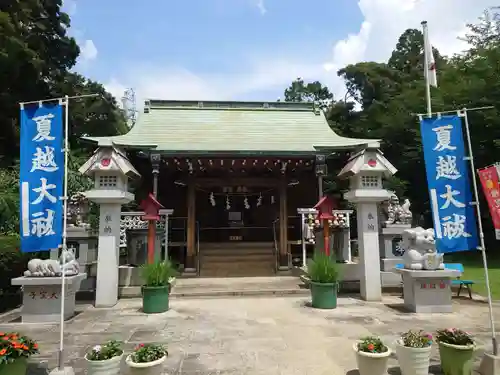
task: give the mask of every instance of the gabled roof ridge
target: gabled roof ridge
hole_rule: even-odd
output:
[[[188,100],[184,101],[178,100],[170,100],[150,99],[145,101],[145,107],[152,109],[201,109],[224,110],[270,110],[293,111],[301,110],[304,111],[313,111],[315,107],[314,102],[294,102],[272,101],[218,101]]]

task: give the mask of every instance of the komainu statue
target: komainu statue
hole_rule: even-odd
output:
[[[382,204],[382,222],[385,226],[393,224],[411,224],[412,220],[412,212],[410,211],[411,203],[409,199],[405,199],[403,204],[401,205],[398,197],[394,194],[392,194],[389,200]]]
[[[404,265],[406,269],[419,270],[431,270],[444,269],[443,258],[443,254],[438,254],[436,250],[434,229],[425,229],[421,227],[412,228],[404,230],[402,234],[402,245],[405,250],[403,257]]]
[[[73,276],[79,274],[80,270],[80,266],[76,259],[72,249],[67,249],[62,251],[59,260],[47,259],[49,260],[35,259],[30,260],[27,265],[28,270],[24,272],[24,277],[60,277],[64,271],[65,276]]]

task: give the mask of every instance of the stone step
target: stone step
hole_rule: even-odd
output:
[[[245,242],[233,241],[235,242],[230,242],[208,243],[200,243],[200,249],[229,249],[227,250],[246,248],[252,248],[256,249],[261,248],[270,249],[274,248],[274,243],[270,242]]]
[[[218,254],[200,254],[200,260],[203,264],[212,263],[234,263],[257,262],[274,262],[275,257],[271,254],[228,254],[224,255],[216,253]]]
[[[272,268],[261,268],[257,269],[200,269],[200,277],[244,277],[267,276],[272,276],[276,274]]]
[[[215,270],[220,269],[241,270],[246,269],[253,270],[251,269],[269,268],[273,268],[275,263],[271,261],[251,261],[247,262],[210,262],[200,263],[200,270]]]
[[[213,249],[205,249],[201,248],[199,252],[200,256],[213,255],[229,256],[250,255],[257,254],[274,256],[273,248],[248,248],[226,249],[215,248]]]

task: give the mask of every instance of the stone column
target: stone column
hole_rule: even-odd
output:
[[[356,203],[357,216],[359,251],[361,273],[360,292],[363,299],[369,301],[376,301],[381,300],[380,255],[378,233],[378,226],[377,203]]]
[[[98,261],[96,286],[97,284],[95,306],[98,307],[108,307],[113,306],[118,302],[119,258],[120,228],[121,210],[121,204],[111,203],[101,203],[100,208],[97,263]]]

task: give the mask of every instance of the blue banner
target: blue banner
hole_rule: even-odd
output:
[[[466,159],[461,117],[457,116],[443,116],[439,118],[426,118],[421,120],[421,131],[425,163],[435,234],[437,251],[443,253],[472,250],[477,249],[478,245],[477,226],[474,206],[470,203],[473,201],[469,179],[469,168]]]
[[[34,105],[29,107],[21,108],[20,165],[20,219],[21,251],[28,252],[43,251],[58,248],[62,243],[63,221],[63,203],[64,163],[63,140],[63,109],[61,104],[55,105]]]

